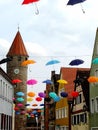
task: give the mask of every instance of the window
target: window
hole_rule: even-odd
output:
[[[59,112],[57,108],[56,113],[56,119],[60,118],[59,117]]]
[[[62,118],[67,117],[67,108],[65,107],[63,108],[62,109]]]
[[[98,130],[98,127],[92,127],[91,130]]]
[[[59,109],[59,118],[61,118],[62,111],[61,110],[63,109]]]
[[[95,103],[94,105],[94,99],[92,97],[91,102],[91,113],[94,113],[94,107]]]
[[[95,76],[98,76],[98,69],[96,69],[95,72]]]
[[[79,95],[76,99],[75,102],[76,100],[76,104],[80,104],[82,101],[82,95],[80,93]]]
[[[95,100],[95,111],[98,112],[98,97],[96,97]]]

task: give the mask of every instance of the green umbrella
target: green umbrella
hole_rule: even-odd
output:
[[[98,58],[94,58],[92,61],[93,64],[98,64]]]

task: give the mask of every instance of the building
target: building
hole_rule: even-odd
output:
[[[78,92],[78,96],[74,97],[73,100],[72,108],[71,113],[72,122],[71,123],[71,130],[89,130],[89,111],[90,107],[89,102],[89,84],[88,80],[90,72],[90,69],[86,68],[88,69],[84,68],[86,69],[82,68],[84,69],[79,70],[81,69],[77,70],[77,73],[75,81],[74,79],[75,86],[74,91],[77,92]]]
[[[57,81],[60,77],[60,75],[59,74],[55,74],[55,71],[52,71],[51,74],[51,78],[50,83],[47,83],[46,86],[46,97],[44,101],[45,106],[44,109],[44,130],[55,130],[55,108],[56,102],[54,102],[54,101],[49,95],[50,92],[55,92],[57,95],[58,89],[58,85]]]
[[[98,130],[98,83],[96,82],[94,83],[89,83],[90,85],[90,130]],[[90,76],[94,76],[98,77],[98,63],[93,63],[93,60],[96,58],[98,58],[98,29],[97,27],[96,33],[94,46],[93,51],[92,60],[91,65]]]
[[[13,125],[13,100],[14,88],[10,78],[9,77],[0,67],[0,130],[13,130],[14,125],[13,127],[12,123]]]
[[[25,62],[28,58],[28,54],[27,52],[24,44],[20,33],[19,30],[18,31],[12,43],[11,47],[10,47],[8,52],[6,56],[12,59],[11,61],[7,62],[7,73],[9,77],[13,80],[14,79],[18,79],[22,81],[21,83],[17,83],[15,87],[14,88],[14,98],[16,99],[15,102],[16,102],[15,106],[17,106],[18,102],[18,101],[17,97],[18,98],[16,94],[18,92],[23,92],[25,96],[23,97],[24,99],[23,104],[24,106],[20,109],[19,107],[18,113],[21,113],[19,114],[15,114],[15,126],[14,130],[25,130],[26,128],[26,116],[23,114],[22,114],[25,110],[26,106],[25,105],[27,102],[27,87],[26,83],[27,79],[27,72],[28,68],[27,66],[23,66],[21,65],[24,60]]]
[[[59,84],[58,93],[58,95],[61,97],[60,102],[59,100],[56,104],[56,117],[55,126],[56,130],[64,129],[65,130],[70,130],[71,128],[71,115],[70,106],[72,102],[73,97],[72,97],[71,93],[74,89],[74,84],[73,80],[74,81],[76,77],[77,68],[74,68],[62,67],[60,71],[60,78],[61,80],[65,80],[69,83],[67,84]],[[68,95],[68,97],[63,97],[61,96],[61,92],[66,92]]]

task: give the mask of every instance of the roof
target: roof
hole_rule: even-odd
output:
[[[13,41],[8,53],[7,56],[28,56],[28,54],[26,50],[25,46],[22,39],[20,32],[18,31]]]
[[[68,100],[72,99],[73,98],[71,94],[72,91],[74,91],[74,85],[75,87],[74,80],[76,79],[77,71],[80,70],[88,70],[88,68],[74,68],[66,67],[62,67],[60,71],[60,75],[61,79],[63,79],[67,81],[69,83],[65,85],[65,89],[68,94]]]

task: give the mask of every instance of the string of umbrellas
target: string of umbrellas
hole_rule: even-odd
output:
[[[45,101],[50,102],[51,98],[54,102],[56,102],[60,101],[60,96],[64,98],[68,97],[68,93],[65,91],[66,92],[61,92],[59,97],[55,92],[51,92],[49,93],[49,97],[46,97],[46,93],[42,92],[39,92],[37,96],[37,98],[36,95],[33,91],[30,92],[27,93],[28,98],[27,96],[27,102],[30,102],[24,105],[27,107],[28,107],[33,100],[33,98],[36,97],[36,98],[35,99],[38,103],[42,101],[43,97],[45,100]],[[17,92],[16,95],[17,98],[15,99],[14,97],[13,100],[15,102],[17,102],[17,106],[16,104],[14,109],[16,114],[26,114],[28,116],[34,116],[34,111],[36,114],[37,112],[37,111],[35,112],[35,108],[33,113],[33,110],[30,114],[30,111],[28,109],[26,110],[22,109],[24,106],[23,101],[24,103],[24,99],[23,97],[25,96],[23,92]],[[72,66],[80,65],[84,63],[84,61],[80,59],[75,59],[73,60],[68,64]],[[39,82],[35,79],[30,79],[26,81],[26,84],[32,86],[33,86]],[[91,75],[88,79],[88,82],[93,83],[98,82],[98,77],[92,75],[92,77]],[[35,61],[31,60],[27,60],[21,63],[23,64],[20,65],[24,66],[28,66],[27,65],[36,63]],[[50,65],[60,63],[60,61],[56,60],[52,60],[48,62],[47,61],[46,65]],[[19,79],[13,79],[12,82],[14,85],[17,84],[21,83],[23,81]],[[73,98],[75,98],[80,94],[76,91],[72,91],[71,94]],[[67,84],[69,83],[65,80],[61,79],[56,81],[60,84]],[[54,83],[50,80],[48,79],[41,82],[43,83],[50,84],[50,85]],[[94,58],[92,61],[92,64],[98,64],[98,58]],[[39,105],[36,103],[33,103],[32,106],[35,107]],[[42,103],[40,103],[40,107],[41,105],[43,108],[44,104]],[[28,112],[28,110],[29,111],[29,115]]]

